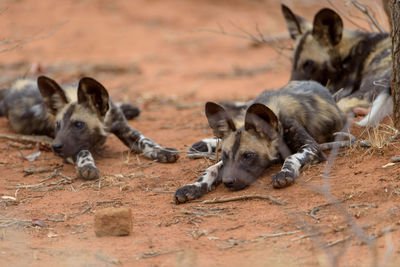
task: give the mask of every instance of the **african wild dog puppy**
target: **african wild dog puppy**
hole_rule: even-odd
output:
[[[275,188],[282,188],[293,184],[295,179],[299,175],[301,167],[312,162],[318,162],[326,160],[317,143],[327,142],[332,139],[333,134],[343,129],[346,118],[336,105],[329,91],[318,83],[311,81],[292,81],[278,91],[266,91],[247,104],[247,108],[236,118],[221,105],[209,101],[205,107],[208,122],[216,137],[222,139],[222,160],[207,169],[197,182],[185,186],[177,190],[174,196],[175,203],[182,203],[199,197],[206,193],[222,182],[229,188],[233,190],[240,190],[253,182],[272,164],[280,160],[284,160],[281,171],[273,176],[272,183]],[[204,140],[197,144],[198,148],[207,146]],[[211,148],[215,144],[210,144]]]
[[[17,80],[9,89],[3,101],[4,111],[13,130],[22,134],[36,134],[47,135],[54,138],[52,148],[55,154],[67,161],[70,157],[77,166],[78,176],[84,179],[94,179],[99,177],[99,171],[95,165],[91,152],[96,152],[105,143],[108,132],[114,134],[135,153],[142,153],[148,158],[165,163],[175,162],[178,158],[178,154],[173,150],[161,147],[128,125],[125,115],[132,117],[140,111],[136,108],[127,104],[118,106],[112,102],[106,89],[98,82],[91,78],[82,78],[77,85],[67,85],[63,88],[53,80],[42,75],[36,81],[29,79]]]
[[[360,126],[375,125],[392,112],[392,102],[390,86],[391,66],[391,39],[387,33],[370,33],[344,29],[342,20],[336,12],[327,8],[321,9],[315,16],[312,24],[294,13],[286,6],[282,4],[282,10],[291,38],[295,40],[295,46],[291,76],[291,80],[314,80],[328,87],[331,93],[334,94],[340,108],[346,113],[354,107],[367,107],[373,102],[371,113],[358,123]]]

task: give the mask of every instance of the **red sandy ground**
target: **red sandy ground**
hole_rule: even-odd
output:
[[[337,208],[333,206],[321,207],[316,214],[320,220],[310,217],[310,209],[333,201],[320,193],[324,182],[321,176],[325,163],[305,169],[295,185],[283,190],[274,190],[270,183],[271,177],[280,167],[270,169],[255,183],[243,191],[231,192],[222,185],[199,200],[246,195],[266,194],[285,202],[287,206],[278,206],[266,200],[251,200],[208,205],[196,202],[176,206],[172,201],[173,192],[178,188],[197,179],[203,170],[213,162],[206,160],[193,160],[186,158],[184,152],[176,164],[165,165],[152,162],[140,156],[128,155],[127,150],[115,136],[109,136],[103,157],[97,157],[96,162],[103,175],[99,181],[87,182],[77,179],[71,183],[16,190],[15,185],[35,185],[52,172],[24,176],[23,170],[30,167],[55,167],[61,164],[60,159],[45,151],[32,163],[20,157],[35,153],[39,147],[2,140],[0,144],[0,196],[16,196],[18,203],[0,200],[0,225],[17,220],[39,220],[36,226],[27,221],[0,230],[0,266],[7,266],[225,266],[265,266],[328,265],[331,259],[344,266],[364,266],[379,263],[395,266],[400,265],[400,203],[400,164],[383,168],[398,151],[397,143],[368,149],[356,147],[342,151],[334,162],[328,183],[336,200],[346,200]],[[205,32],[199,29],[217,29],[220,24],[228,31],[240,33],[236,25],[255,34],[257,24],[261,32],[276,35],[287,32],[277,1],[152,0],[120,1],[93,0],[37,1],[1,1],[0,36],[1,40],[31,40],[13,50],[1,53],[1,86],[6,88],[14,78],[26,75],[34,77],[38,71],[64,82],[76,81],[80,76],[92,74],[77,68],[90,64],[107,64],[115,66],[136,66],[141,70],[91,73],[108,88],[113,99],[129,101],[142,107],[142,115],[129,123],[160,144],[185,150],[195,141],[211,135],[202,109],[206,100],[247,100],[264,90],[283,86],[289,78],[290,61],[267,46],[252,45],[248,40]],[[130,236],[97,238],[92,230],[95,210],[112,206],[127,206],[133,210],[133,231]],[[286,1],[288,5],[310,19],[321,6],[320,1]],[[266,66],[270,68],[254,75],[235,75],[234,68],[253,69]],[[62,174],[74,178],[75,172],[73,165],[63,164]],[[1,133],[12,134],[5,118],[0,118]],[[375,239],[374,245],[365,245],[365,238]],[[44,183],[55,183],[63,178],[59,176]],[[58,65],[63,68],[56,73],[52,67]],[[288,234],[274,237],[264,236],[277,233]],[[354,129],[353,133],[360,134],[362,129]],[[387,131],[381,128],[380,135]],[[313,234],[312,238],[303,236]]]

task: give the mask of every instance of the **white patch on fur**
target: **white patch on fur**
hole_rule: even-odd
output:
[[[156,158],[156,156],[155,154],[162,148],[157,144],[155,143],[151,140],[142,135],[141,135],[139,139],[138,144],[139,148],[143,147],[142,151],[140,152],[146,157],[151,159]]]
[[[244,102],[236,101],[237,102],[233,102],[231,103],[232,107],[237,108],[246,108],[249,104],[248,102]]]
[[[301,167],[302,167],[301,162],[301,161],[305,162],[304,161],[308,156],[308,154],[312,155],[316,155],[315,154],[310,148],[304,148],[304,149],[301,153],[297,153],[290,156],[286,158],[286,159],[281,170],[281,171],[288,172],[292,172],[291,168],[292,170],[293,169],[295,178],[299,176]],[[292,168],[287,167],[287,166],[288,165]]]
[[[30,109],[30,110],[33,114],[35,117],[39,117],[42,113],[43,112],[43,108],[42,104],[35,104],[37,105],[33,105]]]
[[[222,161],[220,161],[215,164],[207,168],[203,174],[199,179],[203,179],[202,180],[201,182],[196,181],[195,183],[191,184],[192,185],[199,187],[201,187],[203,183],[207,184],[207,188],[210,192],[212,186],[218,177],[219,171],[222,166]]]
[[[84,167],[85,166],[90,165],[94,167],[95,167],[94,159],[93,158],[89,151],[88,154],[86,156],[82,157],[78,157],[76,163],[77,167],[80,168]]]
[[[28,86],[35,87],[36,85],[36,81],[32,79],[17,79],[10,88],[10,91],[13,92],[17,92],[21,90],[23,90]]]
[[[216,151],[217,151],[217,145],[220,144],[221,144],[221,139],[215,138],[205,138],[207,139],[203,139],[202,142],[204,142],[207,146],[207,151],[208,153],[212,153],[213,149]]]
[[[375,126],[387,116],[393,113],[393,103],[392,96],[387,93],[388,92],[384,92],[380,94],[379,94],[377,98],[373,102],[371,110],[368,115],[367,115],[360,121],[355,123],[359,126],[364,127],[370,126],[368,127],[373,127]]]

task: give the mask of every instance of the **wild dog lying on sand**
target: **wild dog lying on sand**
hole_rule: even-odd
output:
[[[8,90],[3,101],[4,111],[13,130],[22,134],[39,134],[54,137],[52,148],[55,154],[66,160],[71,157],[76,164],[78,176],[84,179],[94,179],[99,177],[99,171],[95,166],[91,152],[94,152],[104,144],[108,133],[113,133],[127,146],[135,153],[141,153],[148,158],[164,163],[175,162],[179,156],[174,150],[161,147],[148,138],[144,137],[141,133],[128,125],[124,114],[131,116],[138,112],[136,107],[125,105],[121,108],[112,102],[106,89],[98,82],[91,78],[82,78],[77,85],[68,85],[63,88],[53,80],[41,75],[36,81],[29,79],[17,80]]]
[[[222,182],[229,188],[233,190],[240,190],[253,182],[272,164],[280,160],[284,160],[281,171],[272,177],[272,183],[275,188],[282,188],[293,184],[295,179],[299,175],[301,167],[312,162],[318,162],[326,160],[317,143],[327,142],[332,139],[334,133],[343,129],[346,118],[337,106],[330,93],[326,88],[313,81],[292,81],[278,91],[266,91],[247,104],[247,108],[238,117],[234,117],[223,106],[209,101],[205,107],[208,122],[216,137],[222,139],[222,160],[207,169],[195,183],[186,185],[175,192],[174,199],[175,203],[181,203],[198,198],[209,191]],[[214,147],[214,144],[206,144],[204,140],[194,145],[198,148]]]
[[[370,33],[344,29],[342,20],[336,12],[327,8],[321,9],[315,16],[312,24],[294,13],[286,6],[282,4],[282,10],[290,35],[295,42],[291,80],[314,80],[328,87],[331,93],[334,94],[340,108],[346,113],[354,107],[367,107],[373,102],[371,112],[357,124],[363,126],[373,126],[380,122],[383,118],[392,113],[393,105],[390,88],[391,64],[391,39],[387,33]]]

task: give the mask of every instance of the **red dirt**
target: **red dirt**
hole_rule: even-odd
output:
[[[113,265],[190,266],[264,266],[325,265],[336,256],[340,265],[355,266],[387,261],[389,266],[398,266],[400,262],[400,204],[400,164],[384,167],[398,151],[397,143],[386,144],[383,148],[355,148],[343,150],[333,164],[328,183],[336,199],[345,200],[338,209],[333,206],[323,207],[317,212],[318,220],[310,217],[312,208],[333,201],[320,193],[325,180],[321,178],[325,163],[305,169],[295,185],[283,190],[274,190],[270,183],[271,175],[280,168],[275,166],[247,189],[234,193],[221,186],[199,200],[246,195],[267,194],[286,202],[287,206],[278,206],[266,200],[251,200],[208,205],[196,202],[176,206],[172,201],[173,192],[181,186],[194,181],[211,162],[207,160],[191,160],[182,155],[176,164],[165,165],[152,162],[142,157],[127,154],[127,150],[115,136],[109,136],[103,157],[98,157],[95,162],[102,173],[100,181],[86,182],[76,179],[70,184],[51,185],[37,189],[29,188],[16,190],[13,186],[37,184],[51,172],[24,176],[23,170],[29,167],[55,167],[62,164],[60,159],[45,151],[32,163],[20,157],[35,153],[39,148],[4,140],[0,141],[0,196],[16,196],[17,203],[1,200],[0,226],[7,220],[37,220],[3,228],[0,234],[0,266],[109,266]],[[287,31],[276,1],[214,1],[210,0],[196,1],[127,0],[113,1],[96,0],[34,1],[2,1],[0,8],[7,8],[0,16],[0,38],[11,40],[33,39],[10,51],[1,53],[1,86],[6,88],[15,77],[35,76],[34,71],[40,71],[60,81],[75,81],[83,75],[92,75],[106,86],[114,100],[131,101],[142,108],[141,116],[129,123],[160,144],[186,151],[193,142],[211,135],[203,113],[203,103],[208,100],[243,100],[252,98],[265,89],[278,88],[289,80],[290,61],[267,46],[257,46],[246,40],[203,31],[199,29],[218,29],[218,23],[228,31],[241,32],[233,24],[255,33],[257,23],[261,32],[276,35]],[[129,206],[133,213],[133,234],[125,237],[96,237],[93,228],[94,211],[111,206]],[[321,7],[310,1],[302,1],[295,6],[292,1],[288,4],[309,19]],[[124,69],[108,73],[93,69],[83,70],[86,64],[104,64],[123,67],[136,66],[141,70]],[[250,69],[269,65],[267,70],[254,75],[234,75],[234,67]],[[63,164],[62,174],[74,178],[75,172],[73,165]],[[12,134],[5,118],[0,118],[0,132]],[[375,246],[365,245],[360,237],[372,237],[377,234]],[[342,240],[348,236],[347,241],[324,248],[327,243]],[[277,237],[260,236],[275,233],[291,234]],[[294,239],[311,233],[317,234],[312,238]],[[60,181],[63,177],[55,177],[46,183]],[[353,134],[360,134],[362,129],[352,129]],[[384,235],[383,229],[393,229]]]

